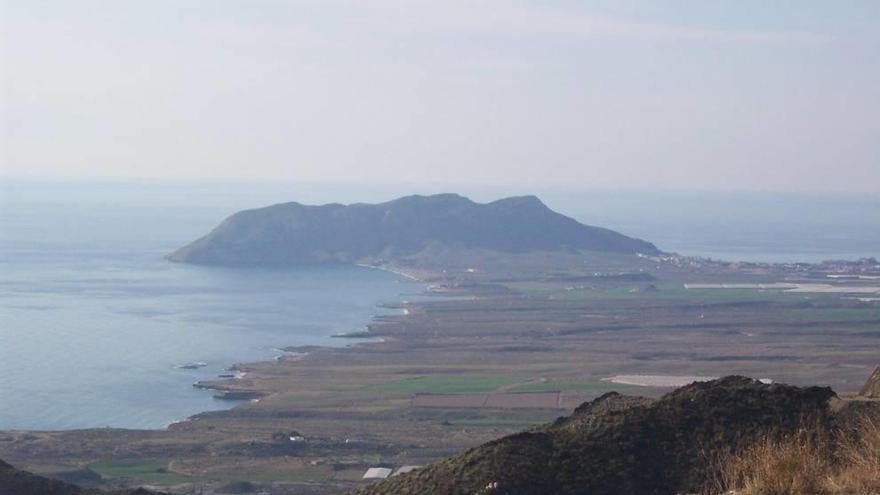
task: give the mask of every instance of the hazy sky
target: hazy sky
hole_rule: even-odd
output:
[[[431,2],[412,0],[222,1],[218,0],[2,1],[2,173],[7,176],[279,179],[334,181],[500,184],[595,188],[820,190],[880,192],[880,1],[560,1],[450,0]]]

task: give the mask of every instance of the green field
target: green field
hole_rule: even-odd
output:
[[[417,393],[447,393],[451,394],[484,393],[491,392],[502,386],[513,384],[528,379],[519,376],[479,375],[430,375],[415,377],[368,386],[363,390],[393,394],[409,395]]]
[[[834,308],[811,307],[807,308],[783,309],[780,314],[794,319],[812,321],[847,321],[870,320],[876,320],[880,319],[880,309],[868,307],[842,307]]]
[[[106,478],[122,478],[142,483],[161,484],[172,484],[190,482],[219,481],[314,481],[322,479],[321,475],[304,474],[266,473],[247,473],[198,476],[193,476],[167,471],[167,463],[156,461],[110,461],[91,464],[88,468]]]
[[[448,424],[458,426],[480,426],[484,427],[493,426],[518,427],[527,427],[536,425],[546,423],[546,418],[536,419],[532,420],[521,418],[495,417],[490,417],[488,418],[458,420],[450,421]]]
[[[719,302],[761,301],[794,302],[808,300],[814,300],[827,296],[823,294],[797,293],[774,289],[765,290],[753,289],[686,289],[681,283],[673,283],[661,284],[657,283],[657,291],[644,291],[630,292],[640,285],[624,286],[568,289],[548,288],[522,288],[523,292],[554,299],[581,300],[595,299],[599,300],[608,299],[621,299],[690,300],[709,303]]]
[[[91,470],[106,478],[123,478],[152,483],[174,483],[187,481],[191,478],[167,471],[167,463],[162,462],[144,461],[112,461],[96,463],[89,466]]]
[[[637,387],[634,386],[618,384],[596,380],[586,381],[560,380],[550,380],[550,381],[525,384],[513,388],[509,392],[535,392],[558,391],[570,390],[585,391],[623,391]]]
[[[526,427],[547,422],[554,418],[544,415],[536,415],[531,411],[523,411],[518,413],[490,414],[474,409],[449,409],[437,408],[435,409],[409,409],[405,411],[405,417],[414,419],[445,423],[451,426],[479,426],[484,427],[499,426]]]

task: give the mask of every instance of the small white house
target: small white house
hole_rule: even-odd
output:
[[[385,479],[389,477],[392,473],[392,469],[388,468],[376,467],[372,467],[374,468],[369,468],[363,476],[362,479]]]

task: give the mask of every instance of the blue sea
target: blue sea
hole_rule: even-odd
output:
[[[164,261],[162,256],[198,237],[236,210],[293,200],[305,203],[383,201],[414,190],[403,186],[369,189],[359,185],[189,183],[4,180],[0,186],[0,429],[66,429],[92,427],[160,428],[199,412],[230,407],[235,404],[214,399],[211,392],[192,388],[193,382],[218,376],[233,363],[273,359],[281,346],[314,344],[346,345],[330,335],[362,329],[376,315],[387,312],[378,305],[418,297],[424,286],[383,271],[343,266],[282,269],[240,269],[183,265]],[[481,202],[512,194],[537,192],[550,207],[586,223],[604,226],[649,240],[668,251],[733,260],[774,261],[818,261],[831,258],[880,257],[880,199],[869,197],[735,193],[622,193],[606,191],[524,191],[463,188],[457,190]],[[179,364],[206,362],[202,369],[180,369]],[[444,189],[426,187],[419,192],[440,192]]]
[[[281,353],[278,348],[293,345],[345,345],[345,341],[330,335],[364,329],[373,316],[387,311],[377,305],[405,300],[424,291],[422,285],[383,271],[347,266],[282,269],[238,269],[195,266],[166,262],[162,255],[205,233],[230,212],[223,199],[188,199],[184,189],[138,188],[125,194],[116,188],[89,187],[89,191],[63,191],[54,185],[26,184],[24,189],[4,188],[0,221],[0,429],[68,429],[94,427],[160,428],[199,412],[231,407],[235,403],[214,399],[211,392],[192,388],[192,382],[215,377],[233,363],[269,360]],[[180,364],[206,362],[201,369],[179,369]]]

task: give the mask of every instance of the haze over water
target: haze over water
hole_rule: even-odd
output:
[[[211,392],[191,388],[192,381],[213,378],[232,363],[271,359],[282,346],[311,344],[342,345],[332,334],[361,329],[381,310],[377,304],[413,298],[424,287],[388,273],[353,267],[274,269],[240,269],[191,266],[164,262],[161,256],[201,235],[235,210],[291,200],[309,203],[387,200],[404,192],[290,185],[213,185],[6,181],[0,191],[0,404],[0,429],[59,429],[106,426],[157,428],[199,412],[234,405],[213,399]],[[753,195],[693,195],[548,192],[540,195],[550,207],[587,223],[612,228],[656,243],[661,249],[718,258],[775,261],[812,261],[880,255],[880,202],[870,198]],[[460,191],[484,202],[513,192],[485,190]],[[198,370],[177,369],[175,365],[203,361],[208,365]]]

